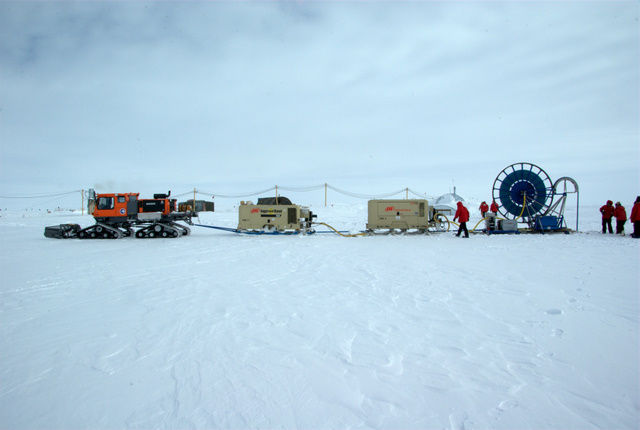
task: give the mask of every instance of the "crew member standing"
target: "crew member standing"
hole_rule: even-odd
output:
[[[459,237],[463,230],[465,234],[464,238],[469,238],[469,235],[466,224],[469,220],[469,212],[467,208],[461,202],[457,202],[457,208],[456,212],[454,216],[454,223],[458,218],[459,222],[459,230],[455,237]]]
[[[611,200],[608,200],[606,205],[602,206],[600,209],[602,216],[602,233],[605,234],[607,227],[610,234],[613,234],[612,223],[612,218],[614,210],[613,203]]]
[[[616,219],[616,234],[624,235],[624,226],[627,220],[627,215],[624,206],[622,206],[620,202],[617,202],[614,210],[613,215]]]
[[[630,237],[636,238],[640,238],[640,196],[638,196],[633,207],[629,218],[632,223],[633,221],[634,229],[634,233]]]
[[[489,209],[489,208],[488,204],[484,201],[483,201],[480,206],[479,208],[481,212],[483,218],[484,218]]]
[[[497,214],[498,212],[498,206],[495,201],[492,201],[491,208],[490,206],[490,211],[493,212]]]

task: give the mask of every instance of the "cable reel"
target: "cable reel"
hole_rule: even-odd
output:
[[[515,163],[502,170],[494,182],[492,194],[493,200],[500,203],[499,213],[507,219],[520,219],[532,226],[535,221],[535,216],[539,214],[545,214],[552,203],[553,197],[553,183],[545,171],[536,165],[528,163]]]
[[[537,216],[554,216],[560,219],[560,223],[564,223],[564,212],[567,194],[579,194],[577,182],[570,177],[562,177],[554,183],[543,169],[533,164],[521,162],[513,164],[502,170],[494,182],[492,192],[493,200],[500,203],[499,213],[507,219],[519,219],[528,224],[530,228],[534,228]],[[578,229],[577,212],[576,214],[576,230]]]

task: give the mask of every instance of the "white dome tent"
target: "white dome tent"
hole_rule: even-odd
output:
[[[433,205],[434,209],[439,212],[449,213],[455,213],[457,206],[458,201],[465,202],[464,198],[457,194],[455,188],[454,189],[453,193],[449,193],[442,195],[438,197]]]

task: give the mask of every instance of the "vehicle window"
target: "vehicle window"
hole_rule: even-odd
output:
[[[100,197],[98,201],[98,210],[104,210],[113,209],[114,207],[114,198],[112,197]]]
[[[118,196],[118,203],[125,203],[125,196]]]

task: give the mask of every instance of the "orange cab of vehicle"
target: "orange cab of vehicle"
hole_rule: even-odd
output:
[[[138,212],[138,201],[139,193],[122,193],[120,194],[97,194],[97,204],[93,216],[102,218],[107,217],[125,217],[137,214]]]

